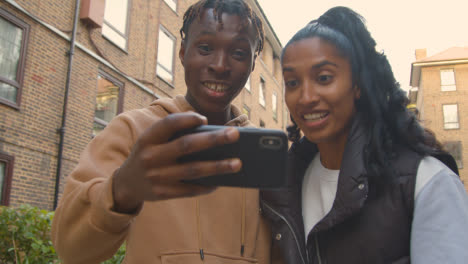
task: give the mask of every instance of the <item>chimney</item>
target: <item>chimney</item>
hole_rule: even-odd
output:
[[[105,4],[105,0],[82,0],[81,2],[80,15],[80,19],[86,23],[93,28],[101,28],[103,23]]]
[[[422,49],[416,49],[415,52],[416,61],[419,61],[427,57],[427,52],[426,48]]]

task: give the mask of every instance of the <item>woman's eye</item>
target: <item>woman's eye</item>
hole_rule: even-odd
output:
[[[333,76],[331,75],[319,75],[318,78],[318,82],[323,83],[327,83],[332,80]]]

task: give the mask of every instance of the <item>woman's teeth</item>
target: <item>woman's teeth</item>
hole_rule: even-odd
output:
[[[329,114],[326,113],[310,113],[312,114],[307,114],[303,115],[303,118],[308,121],[316,121],[320,120],[324,118]]]

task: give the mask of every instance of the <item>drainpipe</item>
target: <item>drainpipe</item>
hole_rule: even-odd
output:
[[[76,0],[75,11],[73,25],[72,34],[70,42],[70,49],[67,54],[69,57],[68,64],[68,68],[65,88],[64,99],[62,114],[62,118],[61,127],[57,131],[60,137],[58,153],[56,174],[55,187],[54,200],[53,209],[55,210],[57,206],[58,202],[58,197],[60,181],[62,166],[62,161],[64,144],[65,130],[67,113],[68,97],[70,87],[71,79],[72,68],[73,58],[75,47],[75,43],[76,33],[79,17],[80,0]]]

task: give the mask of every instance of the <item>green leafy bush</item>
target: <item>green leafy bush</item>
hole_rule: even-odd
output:
[[[50,226],[52,221],[53,213],[33,207],[29,205],[22,205],[18,208],[0,207],[0,263],[35,264],[58,263],[56,253],[50,239]]]
[[[0,206],[0,263],[5,264],[55,264],[60,262],[50,239],[50,232],[52,220],[54,213],[24,204],[17,208]],[[116,254],[110,259],[101,264],[118,264],[122,263],[125,253],[125,245],[122,245]]]

